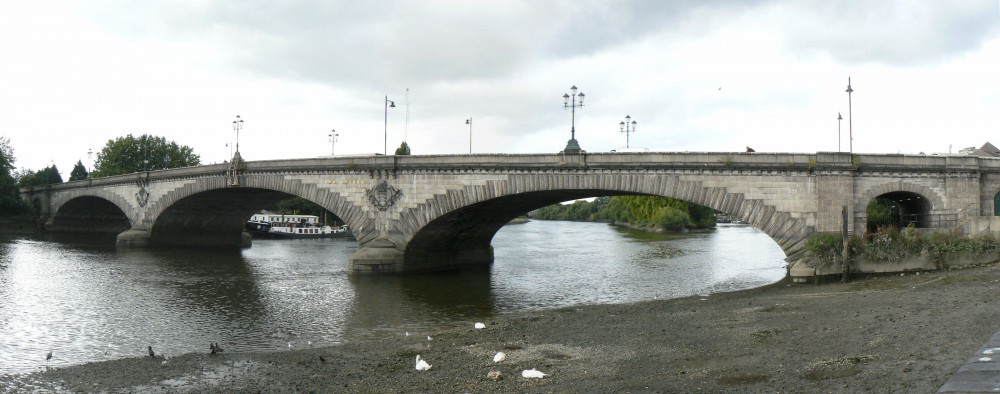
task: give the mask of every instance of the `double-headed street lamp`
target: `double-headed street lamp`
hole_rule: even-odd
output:
[[[243,127],[243,121],[239,115],[237,115],[235,119],[232,123],[233,123],[233,128],[236,133],[236,154],[239,154],[239,149],[238,145],[239,139],[239,133]]]
[[[577,93],[578,88],[575,85],[570,88],[571,94],[564,94],[564,108],[570,108],[572,113],[571,124],[571,138],[568,142],[566,147],[563,152],[567,154],[579,154],[582,150],[575,138],[575,108],[584,106],[583,101],[585,96],[583,92]]]
[[[469,152],[471,155],[472,151],[472,119],[471,117],[467,119],[466,119],[465,123],[469,125]]]
[[[329,138],[331,143],[331,156],[335,156],[335,144],[339,135],[333,128],[329,134]]]
[[[620,123],[620,131],[626,134],[626,142],[627,140],[626,148],[630,147],[629,146],[629,133],[634,133],[636,130],[637,122],[633,120],[630,123],[631,117],[628,115],[626,115],[625,120]],[[631,129],[629,128],[631,125]]]
[[[384,127],[384,155],[387,154],[387,109],[391,107],[395,108],[394,102],[391,99],[390,101],[386,95],[385,97],[385,104]]]

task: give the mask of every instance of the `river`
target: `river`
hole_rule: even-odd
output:
[[[388,277],[348,277],[348,256],[357,249],[356,241],[343,239],[286,240],[255,240],[253,247],[238,251],[158,249],[115,249],[113,239],[100,241],[69,238],[0,238],[0,374],[32,372],[43,368],[146,355],[148,345],[165,356],[208,351],[210,342],[218,342],[228,351],[264,351],[325,345],[409,333],[422,336],[471,321],[487,321],[496,314],[567,306],[644,301],[750,288],[775,282],[785,275],[784,253],[767,235],[749,226],[720,225],[716,231],[684,234],[651,234],[598,223],[535,221],[503,227],[494,238],[495,261],[490,272],[451,273]],[[53,359],[44,360],[50,350]]]

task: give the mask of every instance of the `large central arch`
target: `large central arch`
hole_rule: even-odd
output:
[[[645,195],[669,197],[701,205],[723,212],[748,223],[768,234],[783,250],[789,258],[796,258],[802,253],[805,240],[814,230],[801,218],[797,218],[757,199],[746,199],[742,193],[729,193],[726,187],[706,186],[703,181],[684,180],[677,176],[608,176],[606,185],[599,179],[575,176],[535,177],[532,182],[514,175],[505,180],[490,182],[484,185],[470,185],[435,197],[426,204],[401,214],[403,223],[410,223],[415,230],[405,244],[402,254],[403,267],[399,267],[399,272],[417,272],[454,269],[467,266],[487,265],[493,261],[492,238],[503,225],[519,215],[541,207],[572,199],[618,195]],[[355,266],[354,271],[363,268]]]
[[[432,221],[420,229],[409,242],[404,253],[404,259],[408,262],[409,268],[416,271],[449,269],[488,265],[493,261],[492,239],[503,226],[518,216],[539,208],[564,201],[576,199],[621,194],[607,191],[579,190],[561,190],[555,191],[532,192],[500,197],[472,204],[449,212]]]

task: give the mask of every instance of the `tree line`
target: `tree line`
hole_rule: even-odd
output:
[[[647,227],[659,227],[667,229],[700,228],[711,228],[715,226],[716,218],[715,210],[693,203],[666,197],[628,195],[630,196],[599,197],[591,201],[579,200],[569,204],[556,204],[537,209],[530,214],[534,219],[545,220],[592,221],[598,222],[621,223]]]
[[[97,155],[93,170],[89,171],[80,159],[71,170],[69,181],[83,180],[92,177],[102,177],[146,171],[200,165],[200,156],[194,153],[192,148],[166,139],[145,134],[138,137],[129,135],[109,140]],[[8,137],[0,137],[0,214],[7,216],[26,213],[29,209],[26,203],[20,200],[19,188],[62,183],[63,179],[55,163],[40,170],[22,169],[16,171],[14,150]]]

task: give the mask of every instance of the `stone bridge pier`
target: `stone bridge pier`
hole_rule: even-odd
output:
[[[360,247],[348,260],[353,274],[390,274],[488,268],[493,260],[492,238],[501,227],[515,217],[544,206],[573,199],[619,195],[648,195],[670,197],[707,206],[760,229],[782,248],[792,269],[804,257],[806,241],[815,233],[841,231],[841,209],[848,208],[848,226],[854,234],[864,234],[868,203],[881,196],[897,202],[921,229],[975,233],[1000,230],[993,214],[1000,186],[1000,160],[968,156],[852,155],[845,153],[611,153],[499,155],[373,156],[248,162],[238,173],[229,172],[222,164],[140,173],[22,189],[22,196],[34,205],[50,231],[117,233],[120,245],[204,247],[239,247],[249,244],[242,227],[252,214],[281,199],[297,195],[322,206],[347,223]]]

